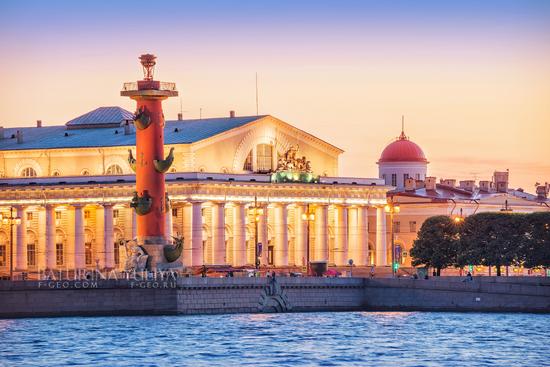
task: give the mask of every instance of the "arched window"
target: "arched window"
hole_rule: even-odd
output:
[[[253,163],[252,165],[253,158],[253,154],[252,150],[251,150],[246,158],[243,166],[243,170],[246,171],[252,171],[253,169]]]
[[[37,173],[35,169],[31,167],[26,167],[21,170],[20,175],[22,177],[36,177],[37,175]]]
[[[122,169],[119,165],[115,164],[113,164],[107,168],[106,173],[108,175],[119,175],[123,174],[123,170]]]
[[[58,170],[54,170],[52,174],[52,175],[58,177],[56,176],[60,176],[60,172]]]
[[[273,146],[269,144],[260,144],[256,146],[257,152],[257,157],[256,161],[257,165],[257,171],[261,173],[271,172],[273,169]]]

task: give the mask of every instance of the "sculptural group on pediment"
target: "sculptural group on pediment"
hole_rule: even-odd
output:
[[[311,163],[305,156],[297,157],[298,149],[298,145],[292,146],[279,158],[277,168],[277,172],[284,171],[312,173]]]

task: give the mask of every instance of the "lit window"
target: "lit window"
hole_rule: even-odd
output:
[[[410,232],[411,232],[415,233],[416,231],[416,221],[411,221],[409,222]]]
[[[122,169],[119,165],[115,164],[113,164],[107,168],[106,173],[108,175],[119,175],[123,174],[123,170]]]
[[[253,161],[253,156],[252,151],[250,151],[246,158],[243,166],[243,170],[246,171],[251,171],[253,170],[252,159]]]
[[[60,266],[63,265],[64,258],[63,255],[64,255],[63,248],[63,243],[56,243],[56,265]]]
[[[27,265],[30,266],[36,266],[36,247],[35,243],[30,243],[28,244],[27,245]]]
[[[26,167],[21,170],[20,176],[23,177],[36,177],[37,175],[37,173],[35,169],[31,167]]]
[[[261,144],[257,146],[257,171],[264,173],[272,171],[273,165],[272,167],[273,162],[272,157],[273,159],[273,147],[268,144]]]
[[[0,245],[0,266],[6,266],[7,262],[6,261],[6,245],[2,245],[4,244]]]

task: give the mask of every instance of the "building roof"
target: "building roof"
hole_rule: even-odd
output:
[[[39,127],[4,128],[4,139],[0,139],[0,150],[64,149],[69,148],[109,147],[122,146],[135,146],[135,131],[125,136],[123,127],[119,126],[113,127],[105,127],[105,124],[101,124],[97,127],[86,125],[81,129],[69,128],[64,125]],[[261,119],[268,115],[246,116],[184,120],[166,121],[165,128],[165,144],[187,144],[196,142]],[[94,120],[83,116],[89,115],[97,111],[97,115],[108,115],[109,110],[99,111],[97,109],[74,120],[87,121]],[[17,143],[16,134],[18,130],[22,133],[23,143]],[[118,111],[123,115],[130,112],[120,109],[125,112]],[[107,117],[105,121],[111,119]]]
[[[130,112],[120,107],[114,106],[116,107],[101,107],[82,115],[69,121],[65,124],[69,129],[80,128],[109,127],[116,127],[125,121],[129,120],[133,120],[133,114]]]
[[[378,162],[378,163],[393,162],[417,162],[428,163],[425,155],[422,149],[415,143],[409,140],[403,131],[396,141],[389,144],[383,151]]]
[[[535,203],[550,205],[550,199],[538,197],[535,195],[512,189],[508,189],[507,192],[500,192],[492,191],[488,192],[477,189],[473,191],[469,191],[456,187],[452,187],[441,184],[436,184],[436,190],[426,190],[426,188],[419,188],[414,190],[408,191],[404,189],[396,190],[389,192],[389,196],[421,198],[422,199],[428,199],[433,202],[462,201],[477,201],[494,198],[500,196],[506,195],[509,197],[513,197]]]

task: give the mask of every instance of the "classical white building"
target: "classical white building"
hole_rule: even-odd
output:
[[[327,260],[329,264],[346,265],[351,258],[358,267],[376,263],[376,252],[387,253],[386,216],[383,211],[389,186],[381,179],[338,177],[338,160],[343,150],[272,116],[237,116],[232,112],[229,117],[167,121],[165,127],[166,151],[175,148],[175,160],[171,172],[167,174],[167,190],[173,207],[166,221],[167,230],[177,237],[184,236],[183,262],[189,266],[228,264],[238,266],[254,264],[255,241],[262,243],[261,265],[281,267],[302,267],[308,260]],[[129,206],[136,182],[128,157],[128,151],[136,148],[131,113],[118,107],[102,107],[61,125],[12,128],[0,128],[0,211],[5,218],[13,209],[13,216],[21,217],[21,224],[13,226],[13,243],[9,223],[0,226],[0,272],[9,272],[11,250],[14,255],[13,268],[17,271],[35,271],[40,269],[123,268],[126,252],[118,246],[118,239],[135,238],[135,213]],[[273,175],[281,160],[290,159],[311,170],[305,180],[299,175]]]

